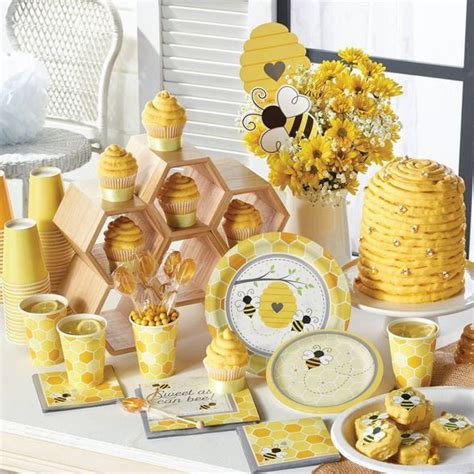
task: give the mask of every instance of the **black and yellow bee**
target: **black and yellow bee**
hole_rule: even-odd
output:
[[[267,447],[261,450],[261,453],[265,461],[267,461],[284,458],[285,457],[287,453],[280,448],[278,447],[269,448]]]
[[[251,98],[253,103],[262,113],[252,112],[248,114],[243,118],[242,123],[245,129],[251,131],[256,129],[256,125],[254,120],[252,120],[252,116],[260,116],[263,123],[267,130],[262,133],[259,140],[260,147],[268,153],[274,153],[279,151],[281,147],[285,145],[289,138],[293,138],[300,134],[300,135],[309,139],[318,133],[318,128],[315,118],[308,112],[311,108],[311,102],[309,98],[301,94],[292,86],[287,85],[280,87],[276,95],[276,104],[274,104],[263,107],[259,105],[256,99],[263,100],[267,97],[267,92],[261,88],[254,88],[251,92]]]
[[[170,388],[170,385],[165,383],[166,384],[162,384],[156,383],[151,385],[153,386],[153,387],[161,389],[166,389]]]
[[[421,400],[418,396],[411,392],[404,392],[399,396],[397,396],[393,397],[393,401],[398,404],[402,407],[409,411],[410,410],[414,408],[416,406],[420,404]]]
[[[251,289],[246,293],[242,291],[238,291],[238,295],[240,299],[236,302],[236,306],[238,310],[243,312],[247,317],[252,318],[258,308],[254,305],[258,305],[259,298],[252,296],[255,290]]]
[[[363,442],[367,443],[368,444],[379,441],[385,436],[385,432],[383,430],[383,425],[379,425],[370,428],[363,432]]]
[[[319,319],[315,316],[312,316],[312,310],[308,309],[305,314],[299,310],[296,313],[292,322],[292,326],[291,331],[298,332],[302,332],[317,329],[317,323]]]
[[[458,415],[454,415],[452,414],[446,413],[439,419],[439,423],[441,423],[444,427],[446,429],[450,431],[454,431],[465,428],[468,424],[465,418]]]
[[[214,402],[208,402],[210,403],[200,405],[200,410],[207,410],[211,408],[212,407],[216,406],[216,403]]]
[[[73,400],[74,398],[71,394],[67,393],[62,393],[64,394],[54,394],[54,396],[53,400],[57,403],[63,403],[67,401],[69,400],[67,399]]]
[[[326,353],[331,351],[331,349],[326,347],[323,351],[318,344],[312,348],[315,350],[307,350],[303,352],[302,358],[305,362],[308,369],[310,370],[321,366],[322,365],[327,365],[334,358]]]

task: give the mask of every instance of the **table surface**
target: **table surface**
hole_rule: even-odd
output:
[[[51,371],[64,370],[64,364],[44,369],[35,368],[30,362],[25,347],[7,343],[2,328],[0,338],[0,373],[2,384],[0,395],[0,431],[119,457],[152,464],[165,468],[197,472],[249,472],[248,466],[237,435],[234,431],[150,440],[146,439],[141,419],[138,415],[125,413],[118,404],[93,408],[43,414],[30,376],[39,371]],[[203,305],[199,304],[181,308],[177,355],[177,372],[192,375],[206,374],[201,361],[210,340],[205,321]],[[383,356],[385,368],[384,378],[375,395],[389,391],[393,388],[393,374],[391,368],[388,341],[383,332],[385,319],[354,309],[349,330],[360,334],[374,342]],[[289,409],[276,400],[267,387],[264,379],[249,375],[248,381],[262,420],[291,419],[308,415]],[[107,357],[106,363],[112,364],[127,395],[131,397],[141,381],[135,353]],[[440,318],[441,331],[437,346],[441,347],[458,339],[463,327],[473,320],[469,311]],[[310,468],[292,469],[292,474],[308,473]],[[324,419],[329,426],[336,415],[324,415]]]

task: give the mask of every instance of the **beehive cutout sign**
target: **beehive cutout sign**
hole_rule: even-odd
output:
[[[250,33],[250,37],[244,44],[244,51],[240,58],[240,76],[246,92],[250,93],[253,88],[260,87],[267,91],[270,99],[274,97],[279,87],[287,83],[286,76],[300,65],[309,67],[310,62],[306,55],[306,49],[299,41],[297,36],[289,31],[284,25],[277,23],[265,23],[254,28]]]

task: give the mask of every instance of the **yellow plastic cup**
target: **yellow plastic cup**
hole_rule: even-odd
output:
[[[53,223],[53,219],[60,204],[64,196],[64,188],[61,175],[61,169],[54,167],[39,167],[32,170],[30,174],[29,185],[28,218],[36,219],[39,231],[47,231],[57,229],[56,225]]]
[[[13,212],[6,179],[3,171],[0,171],[0,229],[2,229],[5,223],[13,218]]]
[[[79,314],[65,317],[58,322],[57,327],[61,342],[69,384],[73,387],[80,389],[85,389],[96,386],[102,383],[104,379],[105,351],[105,334],[107,323],[106,319],[100,316],[92,314]],[[101,329],[92,334],[80,335],[74,335],[68,334],[61,329],[70,321],[79,321],[92,318],[101,324]]]
[[[129,319],[132,325],[136,349],[139,368],[142,375],[145,379],[154,380],[169,377],[175,373],[177,326],[178,319],[164,326],[144,326],[136,324],[130,317]]]
[[[46,278],[48,274],[42,255],[40,240],[36,223],[33,219],[19,218],[5,222],[4,235],[4,247],[3,278],[4,282],[17,285],[26,285],[38,282]]]
[[[431,385],[431,381],[436,344],[436,340],[439,332],[439,326],[431,320],[420,318],[411,318],[394,320],[387,326],[393,370],[398,388],[411,387],[422,387]],[[404,333],[400,332],[404,327],[396,325],[415,325],[421,328],[425,326],[431,326],[432,331],[424,330],[428,333],[419,337],[409,337],[407,332]]]
[[[56,328],[58,322],[67,315],[68,307],[68,301],[64,296],[53,294],[42,294],[40,295],[34,295],[22,300],[19,305],[20,311],[24,316],[24,320],[26,336],[28,340],[29,354],[33,364],[37,366],[51,366],[63,362],[63,357],[60,338]],[[31,307],[36,304],[45,301],[57,301],[62,303],[63,307],[48,313],[34,313],[30,311]]]

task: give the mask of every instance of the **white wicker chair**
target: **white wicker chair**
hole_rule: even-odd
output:
[[[43,164],[57,166],[65,172],[78,168],[90,160],[91,150],[100,152],[107,143],[107,102],[109,82],[113,65],[121,46],[123,35],[121,21],[114,7],[107,0],[13,0],[8,9],[6,17],[7,36],[13,49],[30,53],[44,63],[50,75],[51,83],[47,113],[47,125],[60,128],[44,128],[35,140],[27,144],[0,148],[0,169],[4,171],[7,178],[18,178],[24,181],[24,201],[27,194],[27,179],[32,168]]]

